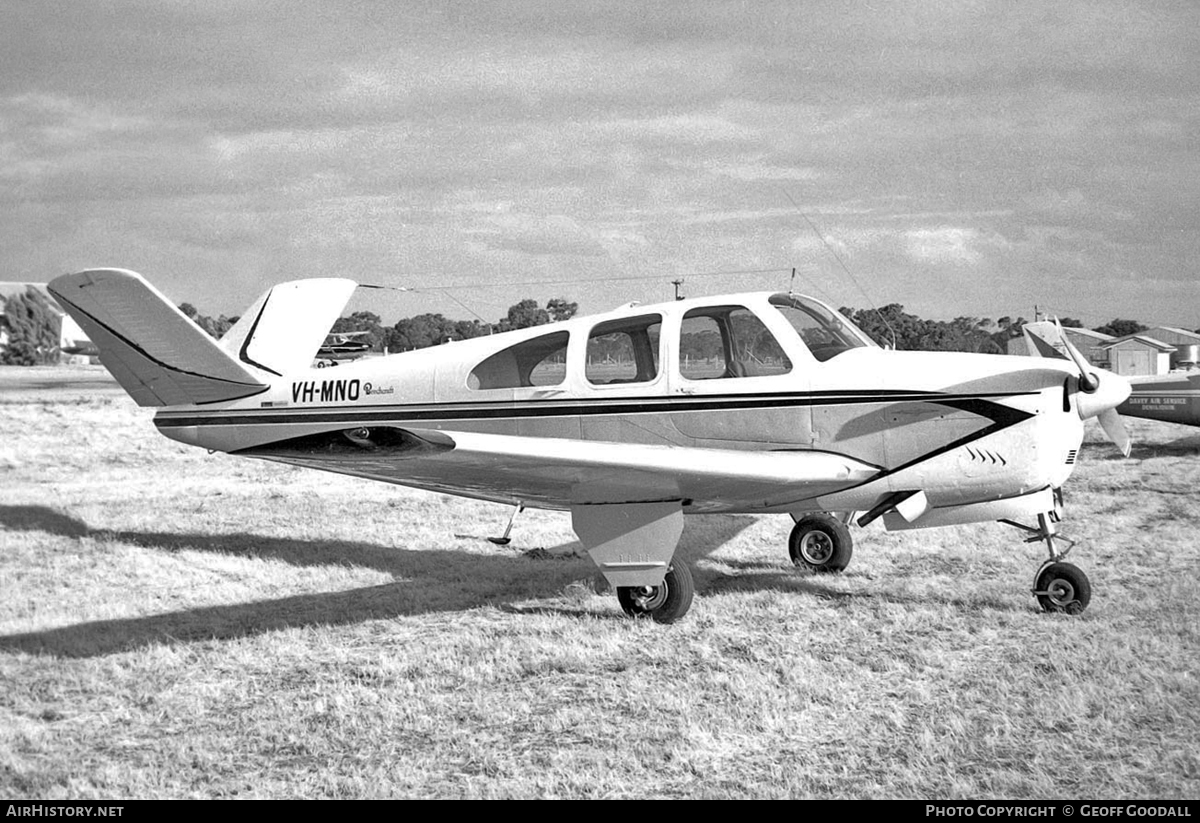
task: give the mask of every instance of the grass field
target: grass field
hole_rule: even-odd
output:
[[[1041,615],[1028,591],[1044,550],[997,523],[890,535],[876,525],[856,532],[856,555],[846,574],[831,578],[799,574],[786,559],[787,517],[691,517],[680,549],[694,567],[699,594],[688,617],[672,627],[628,620],[610,593],[600,594],[565,514],[527,511],[506,548],[479,539],[502,531],[508,512],[500,507],[189,449],[162,438],[101,369],[4,369],[0,379],[0,798],[441,797],[1200,798],[1200,430],[1129,420],[1137,444],[1128,460],[1093,432],[1067,491],[1066,535],[1078,541],[1072,558],[1093,578],[1093,605],[1083,617]]]

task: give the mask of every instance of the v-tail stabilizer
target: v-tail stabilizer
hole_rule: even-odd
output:
[[[101,361],[140,406],[206,405],[250,397],[266,391],[274,378],[306,370],[356,286],[354,281],[342,278],[311,279],[278,284],[260,296],[218,343],[136,272],[119,269],[94,269],[60,277],[48,283],[48,289],[99,348]]]
[[[202,405],[245,398],[265,391],[269,386],[258,373],[239,362],[141,276],[131,271],[119,269],[94,269],[59,277],[48,283],[48,289],[99,348],[101,361],[139,406]]]

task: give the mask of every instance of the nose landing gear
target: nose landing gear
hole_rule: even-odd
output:
[[[1036,575],[1033,592],[1042,610],[1048,612],[1060,612],[1075,615],[1082,613],[1090,602],[1091,592],[1090,582],[1082,570],[1070,563],[1051,561],[1046,561]]]
[[[1056,511],[1038,515],[1038,527],[1034,528],[1011,520],[1000,520],[1030,535],[1025,542],[1045,542],[1050,557],[1038,569],[1031,592],[1036,598],[1041,610],[1052,613],[1080,614],[1089,606],[1091,595],[1091,585],[1085,573],[1075,565],[1063,561],[1072,548],[1072,541],[1057,534],[1057,524],[1061,517],[1061,490],[1055,490]],[[1067,549],[1059,550],[1055,539],[1067,543]]]

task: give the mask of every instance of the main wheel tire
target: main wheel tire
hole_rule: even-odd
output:
[[[1047,612],[1054,612],[1076,615],[1082,613],[1090,603],[1091,591],[1090,583],[1085,573],[1073,564],[1062,562],[1054,562],[1044,567],[1037,576],[1035,592],[1040,607]]]
[[[789,536],[788,544],[790,557],[795,565],[818,573],[840,572],[848,566],[853,552],[853,540],[847,526],[839,520],[829,515],[808,515],[797,521]]]
[[[661,584],[657,586],[635,587],[617,587],[618,600],[625,614],[637,618],[650,618],[659,623],[670,624],[683,617],[689,609],[694,596],[694,583],[689,567],[683,562],[676,560],[671,563]]]

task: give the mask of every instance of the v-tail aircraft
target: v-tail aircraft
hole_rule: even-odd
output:
[[[1096,417],[1126,454],[1129,441],[1114,410],[1130,393],[1125,379],[1090,368],[1075,351],[1071,361],[959,353],[890,351],[880,348],[841,314],[817,300],[792,293],[749,293],[626,306],[604,314],[347,363],[332,372],[313,368],[313,356],[357,284],[342,278],[281,283],[264,293],[218,343],[140,276],[121,269],[95,269],[56,278],[48,288],[102,350],[102,361],[138,405],[159,407],[153,425],[173,440],[198,447],[522,507],[569,511],[574,530],[629,615],[670,623],[686,614],[695,595],[691,571],[676,551],[685,515],[699,513],[784,514],[796,521],[786,547],[794,565],[817,572],[841,572],[852,559],[852,531],[879,519],[891,531],[1000,520],[1045,545],[1048,557],[1034,575],[1032,592],[1043,610],[1078,614],[1088,605],[1092,586],[1056,539],[1063,512],[1061,488],[1074,470],[1086,420]]]

